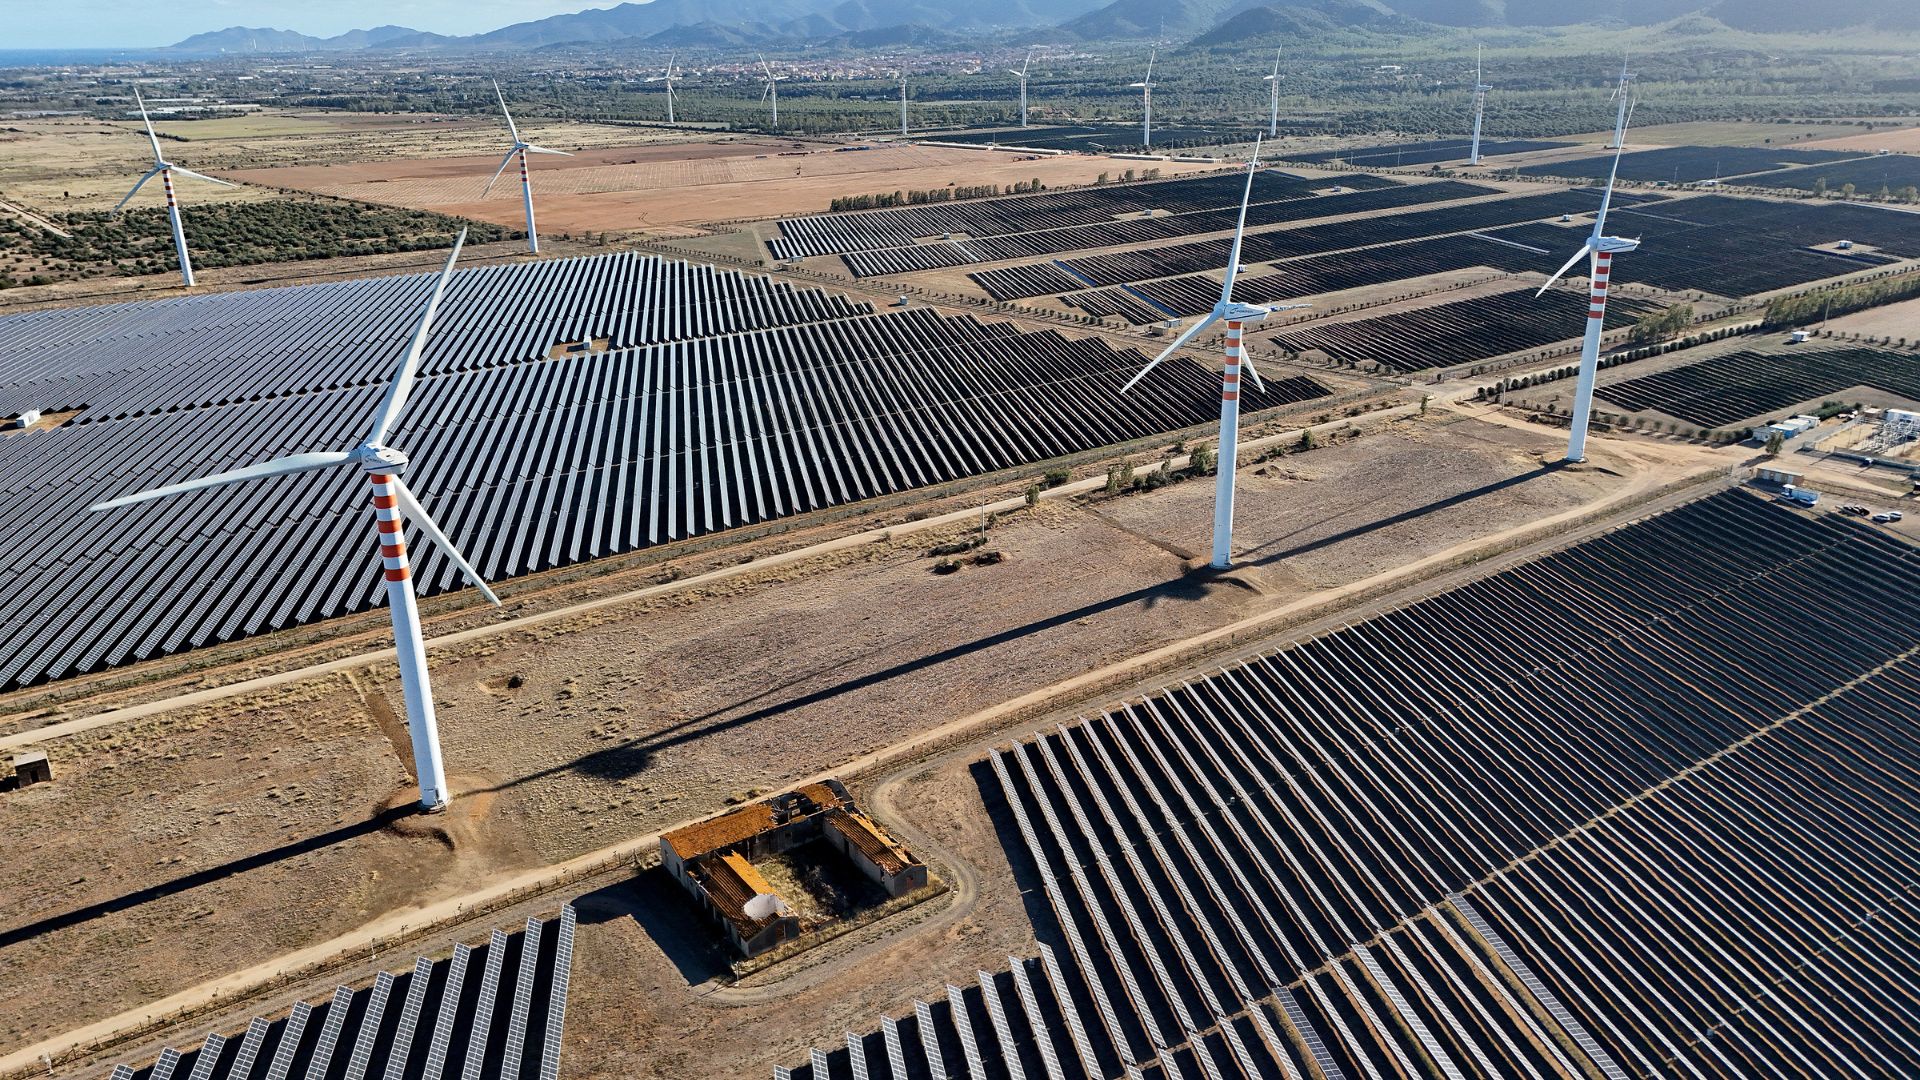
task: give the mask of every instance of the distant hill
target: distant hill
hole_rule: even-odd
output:
[[[1203,46],[1230,46],[1241,42],[1278,36],[1301,37],[1320,36],[1355,30],[1400,34],[1415,32],[1426,24],[1386,10],[1384,5],[1363,0],[1269,0],[1259,6],[1248,8],[1229,17],[1208,32],[1193,39],[1192,44]]]
[[[857,48],[964,41],[940,36],[1021,29],[1051,40],[1101,42],[1166,37],[1219,46],[1250,38],[1366,32],[1418,33],[1422,27],[1546,27],[1590,23],[1667,28],[1678,34],[1711,34],[1718,25],[1754,32],[1804,33],[1843,29],[1920,33],[1920,3],[1905,0],[1637,0],[1104,0],[734,0],[719,20],[713,0],[652,0],[551,16],[465,37],[450,37],[399,26],[384,26],[321,38],[281,29],[236,27],[194,35],[164,51],[191,56],[374,50],[524,50],[617,42],[672,47],[734,47],[811,41]]]

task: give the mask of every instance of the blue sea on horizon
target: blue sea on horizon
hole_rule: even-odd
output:
[[[156,50],[145,48],[103,48],[99,49],[0,49],[0,68],[94,64],[143,56]]]

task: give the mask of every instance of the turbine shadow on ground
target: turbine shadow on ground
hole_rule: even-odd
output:
[[[47,917],[0,932],[0,951],[22,943],[41,935],[71,928],[103,917],[187,892],[197,888],[383,830],[399,820],[414,816],[418,809],[410,803],[404,806],[384,809],[366,819],[152,886],[64,913]]]
[[[1553,462],[1535,469],[1416,507],[1321,538],[1277,551],[1272,549],[1289,538],[1282,537],[1241,553],[1239,560],[1248,565],[1264,566],[1319,550],[1384,529],[1471,502],[1476,499],[1525,484],[1564,469],[1565,462]],[[1339,511],[1294,531],[1293,535],[1335,519],[1348,511]],[[1348,510],[1366,505],[1364,501]]]

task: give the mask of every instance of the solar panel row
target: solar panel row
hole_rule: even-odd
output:
[[[1105,343],[916,309],[824,319],[627,348],[483,365],[451,352],[421,380],[392,440],[414,457],[409,483],[487,577],[505,578],[971,475],[1012,468],[1202,423],[1215,413],[1217,377],[1194,363],[1165,364],[1129,395],[1116,392],[1145,359]],[[370,381],[318,389],[289,380],[282,395],[155,411],[128,402],[124,418],[85,421],[0,441],[0,495],[16,513],[58,527],[63,543],[9,546],[0,568],[23,594],[42,599],[0,618],[0,684],[31,684],[366,609],[382,602],[360,481],[347,470],[283,477],[109,513],[85,513],[93,501],[287,453],[353,445],[384,386]],[[458,573],[433,546],[417,546],[416,577],[427,594],[459,587]],[[1325,396],[1322,385],[1299,377],[1250,395],[1248,409]],[[256,328],[258,350],[293,355],[308,331],[296,322]],[[214,388],[224,365],[211,362],[192,378]],[[399,342],[368,349],[389,367]],[[128,325],[105,340],[136,341]]]
[[[510,935],[497,931],[477,950],[461,944],[449,960],[420,959],[409,972],[378,974],[371,985],[360,990],[340,986],[323,1006],[297,1001],[284,1017],[252,1019],[236,1052],[227,1036],[212,1032],[199,1048],[183,1052],[168,1047],[150,1067],[116,1066],[114,1080],[283,1080],[290,1075],[309,1080],[451,1080],[455,1077],[483,1077],[487,1080],[551,1080],[558,1075],[560,1025],[567,993],[576,915],[571,905],[549,920],[529,919],[523,931]],[[470,954],[484,963],[488,977],[475,984],[462,979]],[[449,1061],[445,1050],[451,1040],[467,1047],[460,1060]],[[504,966],[514,969],[510,984],[499,977]],[[500,1013],[510,1020],[494,1028],[491,1018]],[[418,1037],[429,1023],[434,1031],[430,1040]]]
[[[1920,842],[1908,804],[1920,794],[1920,740],[1904,720],[1920,695],[1920,613],[1899,601],[1920,584],[1920,552],[1877,531],[1729,492],[1702,499],[1502,572],[991,753],[982,794],[1002,824],[1015,874],[1044,898],[1045,985],[1054,993],[1032,1032],[990,1042],[1004,1057],[1043,1040],[1079,1047],[1085,1075],[1506,1078],[1912,1075],[1920,1057],[1910,1038],[1919,908],[1908,885]],[[981,1065],[947,1044],[966,1035],[951,1005],[899,1025],[933,1023],[949,1076],[1010,1077],[967,1003]],[[832,1059],[796,1080],[842,1080],[842,1063]],[[889,1078],[929,1076],[932,1062],[905,1061]],[[1757,628],[1738,614],[1764,607],[1782,615]]]

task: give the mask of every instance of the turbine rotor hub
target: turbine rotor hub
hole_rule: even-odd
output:
[[[368,473],[380,473],[397,474],[404,471],[410,460],[404,452],[382,444],[364,444],[354,452],[357,461]]]

